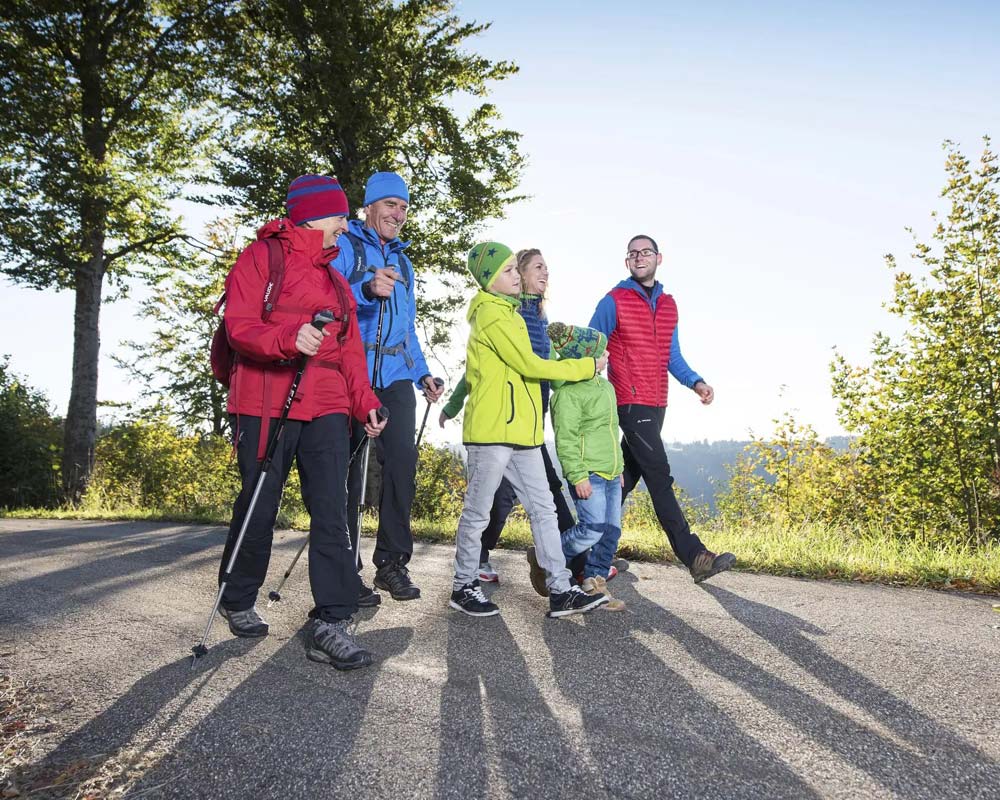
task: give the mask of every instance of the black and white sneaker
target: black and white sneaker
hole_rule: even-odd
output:
[[[320,619],[312,619],[308,624],[306,635],[306,657],[316,662],[329,664],[339,670],[350,670],[372,665],[373,655],[357,643],[351,631],[350,620],[343,620],[335,622],[327,622]]]
[[[449,607],[471,616],[478,617],[492,616],[499,614],[499,607],[488,599],[481,590],[480,581],[477,579],[452,592]]]
[[[550,594],[549,601],[550,609],[546,616],[553,618],[558,618],[574,614],[586,613],[606,604],[609,600],[608,596],[603,594],[595,595],[589,595],[574,585],[567,592]]]
[[[266,636],[269,630],[268,623],[260,616],[255,607],[239,611],[232,611],[220,606],[217,612],[227,620],[231,633],[237,637],[250,638],[258,638]]]

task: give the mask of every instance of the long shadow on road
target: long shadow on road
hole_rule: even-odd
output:
[[[599,610],[579,620],[576,636],[567,637],[561,627],[573,623],[551,621],[544,627],[544,637],[552,653],[556,679],[563,693],[580,708],[586,736],[584,745],[599,769],[601,788],[615,798],[684,797],[798,799],[818,796],[779,757],[745,732],[722,708],[664,663],[663,659],[634,637],[636,633],[657,631],[656,616],[663,611],[626,586],[626,578],[615,581],[615,596],[626,600],[629,610],[624,614]]]
[[[154,793],[158,797],[262,798],[363,796],[366,790],[363,775],[350,769],[354,747],[384,659],[404,653],[413,634],[410,628],[372,629],[358,636],[360,641],[379,655],[373,667],[341,674],[330,667],[307,661],[304,655],[302,630],[228,694],[206,715],[199,720],[170,751],[135,787],[135,794]]]
[[[804,633],[823,634],[814,625],[792,614],[748,599],[717,586],[705,585],[704,589],[736,620],[846,700],[865,712],[907,744],[900,744],[851,719],[774,676],[769,676],[749,661],[723,649],[667,613],[664,617],[664,629],[670,628],[695,658],[756,696],[809,735],[905,798],[929,798],[956,796],[975,798],[996,797],[1000,780],[1000,764],[942,724],[918,710],[855,669],[834,658]]]
[[[534,683],[521,650],[500,616],[477,620],[454,612],[448,615],[447,680],[440,694],[440,741],[436,798],[477,798],[496,795],[520,798],[578,796],[592,779]],[[492,765],[498,766],[503,776],[491,776]],[[506,782],[502,789],[495,784],[499,778]]]
[[[152,537],[147,530],[140,536],[126,538],[124,545],[106,534],[108,553],[83,555],[72,565],[0,584],[0,608],[22,608],[27,613],[36,608],[48,618],[90,606],[92,602],[146,583],[154,570],[163,574],[175,571],[194,572],[206,563],[217,562],[221,554],[224,537],[216,530],[197,527]],[[22,547],[30,547],[37,532],[28,532],[22,535],[2,537],[2,551],[8,571],[15,562]]]

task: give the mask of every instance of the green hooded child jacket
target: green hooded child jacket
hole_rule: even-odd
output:
[[[543,444],[542,407],[539,380],[578,381],[595,376],[595,359],[587,358],[557,361],[542,359],[534,354],[524,320],[517,311],[517,300],[480,290],[471,301],[467,315],[470,326],[465,376],[469,391],[463,426],[463,442],[468,445],[497,444],[518,447],[535,447]]]
[[[615,392],[613,385],[601,376],[596,376],[592,379],[576,383],[566,383],[553,394],[550,411],[554,426],[557,455],[564,475],[571,483],[576,484],[588,478],[594,472],[609,481],[622,474],[624,466],[622,452],[618,436],[619,422]]]

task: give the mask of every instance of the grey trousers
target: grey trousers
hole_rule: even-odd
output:
[[[538,563],[548,573],[546,584],[551,594],[569,591],[571,574],[565,565],[556,513],[547,478],[540,448],[520,449],[499,445],[468,445],[468,486],[456,538],[455,574],[452,588],[458,589],[477,578],[482,535],[488,524],[494,496],[502,478],[507,478],[528,515]]]

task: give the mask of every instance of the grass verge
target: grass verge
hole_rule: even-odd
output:
[[[1000,595],[1000,544],[976,548],[917,538],[905,538],[846,531],[819,524],[806,524],[798,526],[764,525],[740,528],[711,525],[698,530],[705,544],[716,552],[729,551],[737,553],[739,570],[816,579],[834,579],[942,589],[955,589]],[[83,519],[168,521],[207,524],[228,524],[228,519],[216,516],[179,515],[160,510],[87,511],[26,509],[0,512],[0,516],[11,518]],[[624,531],[619,548],[620,556],[640,561],[670,562],[674,559],[661,530],[635,526]],[[458,520],[449,518],[436,520],[414,519],[413,532],[418,541],[453,542]],[[516,511],[506,525],[501,547],[522,550],[532,542],[526,519]],[[279,516],[278,526],[308,530],[308,517],[301,515]],[[364,530],[374,534],[375,518],[366,516]]]

